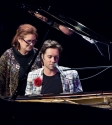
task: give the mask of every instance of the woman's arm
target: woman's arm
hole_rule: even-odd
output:
[[[4,96],[6,89],[6,81],[7,75],[6,77],[7,71],[7,59],[8,61],[7,57],[7,53],[5,51],[4,53],[0,58],[0,96]]]

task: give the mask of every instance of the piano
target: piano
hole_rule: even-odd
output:
[[[73,93],[69,94],[49,95],[42,95],[22,96],[18,96],[15,101],[10,101],[6,98],[4,99],[0,99],[0,103],[1,107],[0,112],[0,124],[3,125],[30,125],[30,124],[34,125],[38,124],[42,125],[45,124],[60,124],[58,125],[65,124],[74,124],[79,125],[88,124],[86,125],[95,124],[107,124],[111,123],[112,109],[112,92],[95,92],[93,93]]]
[[[0,125],[21,125],[54,124],[60,124],[58,125],[67,124],[72,124],[76,125],[83,124],[107,124],[111,123],[112,111],[112,91],[104,91],[107,84],[105,86],[100,83],[99,83],[101,86],[95,90],[99,90],[101,91],[95,91],[94,87],[96,84],[94,83],[91,88],[87,88],[88,84],[90,84],[89,82],[86,87],[84,84],[88,81],[86,81],[85,80],[82,84],[85,91],[82,93],[71,93],[55,95],[41,95],[23,96],[19,96],[14,100],[9,100],[9,96],[2,99],[0,99],[0,106],[1,104],[0,111]],[[101,61],[108,60],[108,63],[101,63],[103,64],[107,64],[106,66],[90,67],[92,66],[88,67],[74,68],[78,70],[80,77],[82,77],[82,75],[80,75],[82,70],[88,70],[93,72],[98,75],[99,74],[94,71],[91,69],[96,69],[100,73],[99,69],[103,69],[102,72],[106,70],[110,69],[111,72],[111,62],[112,58],[111,51],[111,41],[110,41],[96,33],[91,30],[79,22],[78,22],[72,18],[65,15],[64,14],[57,11],[49,5],[47,9],[41,6],[35,6],[24,4],[22,4],[21,9],[29,14],[31,18],[41,21],[46,25],[48,29],[43,40],[47,39],[52,36],[50,31],[54,29],[57,34],[57,32],[61,32],[60,34],[67,38],[72,39],[76,42],[79,41],[78,45],[74,44],[76,47],[81,46],[84,51],[83,46],[84,46],[91,49],[95,52],[95,55],[98,55],[98,59],[101,55]],[[65,62],[64,60],[65,65],[68,65],[66,60]],[[83,75],[88,80],[88,75],[87,77],[85,73],[85,76]],[[65,46],[66,46],[64,42],[61,43]],[[73,65],[71,61],[71,66],[75,66]],[[84,65],[83,66],[89,65],[88,64],[88,63]],[[98,76],[97,80],[97,82],[99,78]],[[73,46],[72,44],[71,42],[71,46]],[[93,74],[90,76],[94,76]],[[89,81],[90,83],[92,80]],[[75,65],[78,66],[78,64]],[[92,92],[87,92],[90,91]]]

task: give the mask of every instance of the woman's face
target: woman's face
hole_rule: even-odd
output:
[[[36,42],[37,42],[35,34],[28,34],[23,37],[25,38],[22,38],[18,39],[18,41],[20,44],[20,51],[28,52],[32,50]]]

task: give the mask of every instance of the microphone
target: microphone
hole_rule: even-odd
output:
[[[67,77],[66,76],[64,73],[59,67],[57,63],[54,63],[54,67],[58,70],[63,77]]]

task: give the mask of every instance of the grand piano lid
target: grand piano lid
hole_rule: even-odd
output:
[[[49,6],[46,8],[43,7],[39,5],[38,6],[34,6],[25,4],[22,4],[21,8],[25,10],[33,16],[34,16],[38,19],[41,20],[50,26],[54,28],[71,37],[75,39],[77,36],[80,39],[84,39],[82,40],[88,44],[91,44],[100,55],[103,56],[109,60],[112,60],[111,53],[111,44],[112,42],[105,38],[93,31],[88,28],[84,25],[79,22],[78,22],[70,17],[69,17],[65,15],[60,12],[59,13],[56,9]]]

